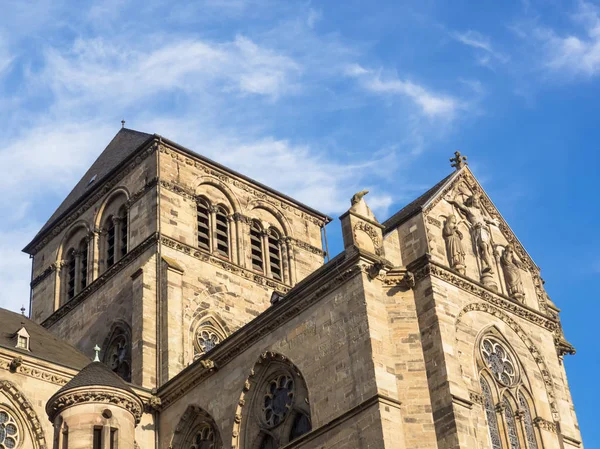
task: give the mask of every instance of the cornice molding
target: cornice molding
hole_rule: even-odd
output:
[[[421,265],[413,271],[417,283],[429,276],[432,276],[449,283],[479,298],[504,310],[511,312],[517,316],[531,322],[548,330],[554,333],[559,327],[559,321],[549,317],[539,312],[487,288],[482,285],[443,266],[427,258],[422,260],[417,260],[410,266]]]
[[[51,265],[46,268],[43,272],[32,280],[30,284],[30,288],[33,289],[54,272],[56,271],[58,267],[56,263],[52,263]]]
[[[71,206],[63,216],[58,218],[46,231],[36,237],[23,249],[30,254],[34,255],[53,239],[61,233],[79,218],[80,216],[97,203],[107,194],[126,176],[130,173],[158,148],[158,143],[154,141],[149,141],[143,150],[136,151],[132,154],[130,162],[125,161],[112,176],[110,176],[102,183],[97,185],[88,195],[86,200],[77,207]]]
[[[107,404],[117,406],[130,412],[133,416],[137,425],[140,421],[144,409],[142,401],[134,395],[123,390],[108,387],[94,386],[87,386],[69,390],[56,394],[49,399],[46,405],[46,411],[51,422],[53,422],[57,415],[68,408],[85,403],[96,403]]]
[[[84,289],[77,295],[58,309],[41,323],[46,328],[50,327],[65,316],[93,293],[103,286],[109,279],[122,270],[141,255],[149,248],[158,241],[158,234],[154,233],[145,240],[135,247]]]
[[[290,291],[283,300],[278,302],[253,320],[232,334],[212,350],[201,358],[192,363],[173,379],[159,389],[159,395],[161,399],[163,409],[167,408],[183,396],[192,388],[201,383],[217,369],[225,365],[265,336],[305,310],[317,302],[326,295],[359,274],[365,274],[370,265],[362,263],[360,254],[356,253],[354,257],[350,258],[340,257],[337,264],[333,261],[308,277]],[[371,259],[367,262],[373,263]]]
[[[248,269],[242,267],[227,260],[214,256],[207,252],[201,249],[184,243],[172,238],[163,235],[160,240],[161,244],[202,261],[206,262],[223,269],[229,272],[262,285],[284,293],[289,291],[291,287],[287,285]]]
[[[243,180],[232,176],[228,172],[209,166],[208,162],[200,161],[179,149],[170,147],[164,140],[160,146],[160,153],[171,156],[172,158],[194,167],[226,184],[232,185],[275,207],[283,210],[292,211],[297,216],[318,226],[323,226],[331,220],[330,217],[324,216],[322,220],[306,212],[300,205],[277,198],[283,195],[275,191],[266,193],[255,188],[250,181]],[[178,186],[185,195],[191,195],[195,199],[195,193],[188,188]]]
[[[58,386],[64,386],[74,375],[63,375],[54,370],[46,368],[39,364],[23,358],[22,354],[16,354],[12,357],[4,354],[0,355],[0,369],[3,370],[9,371],[15,374],[19,374],[54,384]],[[11,364],[14,366],[13,361],[18,358],[20,359],[20,364],[16,364],[16,369],[12,369]],[[31,358],[36,358],[32,354]],[[45,362],[51,364],[53,362]]]

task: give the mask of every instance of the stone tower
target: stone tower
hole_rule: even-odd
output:
[[[269,306],[273,291],[282,294],[323,264],[322,230],[330,218],[276,191],[222,166],[160,136],[121,129],[25,250],[33,259],[31,318],[88,354],[97,343],[103,348],[102,360],[124,379],[148,388],[157,387],[171,378],[203,353],[258,315]]]

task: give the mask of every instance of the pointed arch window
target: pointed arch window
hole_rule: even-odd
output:
[[[504,416],[505,418],[508,436],[508,440],[510,445],[510,449],[520,449],[519,439],[518,434],[514,412],[514,411],[509,400],[505,397],[503,400]]]
[[[502,449],[502,445],[500,437],[492,393],[489,383],[481,376],[480,382],[483,398],[483,403],[485,410],[487,421],[489,434],[492,446],[492,449]]]
[[[107,348],[104,354],[103,361],[109,368],[127,382],[131,382],[131,342],[130,333],[120,325],[113,329],[113,331],[106,347]]]
[[[523,422],[525,429],[526,438],[528,449],[538,449],[532,418],[528,402],[524,396],[522,392],[519,392],[519,405],[520,409],[523,414]]]

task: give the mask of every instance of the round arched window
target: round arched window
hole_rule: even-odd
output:
[[[488,367],[496,380],[506,386],[512,386],[517,382],[518,378],[517,366],[510,352],[504,347],[500,341],[490,337],[487,337],[482,340],[481,347],[481,351],[482,357]]]
[[[8,412],[4,410],[0,410],[0,449],[12,449],[17,447],[20,440],[20,435],[18,426],[15,420],[12,415]]]

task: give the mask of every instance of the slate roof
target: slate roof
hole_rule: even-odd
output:
[[[81,199],[83,198],[88,191],[92,191],[96,186],[101,185],[104,179],[125,160],[137,150],[140,146],[153,137],[153,135],[124,128],[122,128],[115,136],[105,149],[87,171],[65,199],[48,220],[38,233],[36,237],[43,233],[50,228],[53,223]],[[97,176],[92,184],[89,183],[93,176]]]
[[[407,205],[383,223],[385,227],[385,232],[388,232],[401,224],[419,212],[424,205],[439,192],[448,180],[458,172],[453,172],[424,193],[416,199]]]
[[[22,315],[5,309],[0,308],[0,347],[5,348],[44,360],[49,362],[79,370],[85,366],[90,362],[91,359],[65,341],[61,340],[49,331]],[[30,351],[16,348],[16,333],[21,327],[25,327],[30,336]]]
[[[133,154],[152,139],[161,138],[164,142],[173,146],[216,167],[223,169],[283,198],[318,216],[323,217],[326,222],[331,222],[332,218],[292,198],[218,163],[174,142],[155,134],[149,134],[125,128],[122,128],[96,160],[32,240],[23,250],[28,254],[39,238],[55,225],[58,220],[68,213],[74,207],[82,201],[99,186]],[[90,180],[95,176],[94,181],[90,184]]]
[[[54,395],[55,396],[72,389],[83,387],[98,386],[103,386],[123,390],[135,395],[132,389],[117,375],[107,366],[101,362],[91,362],[86,366]]]

